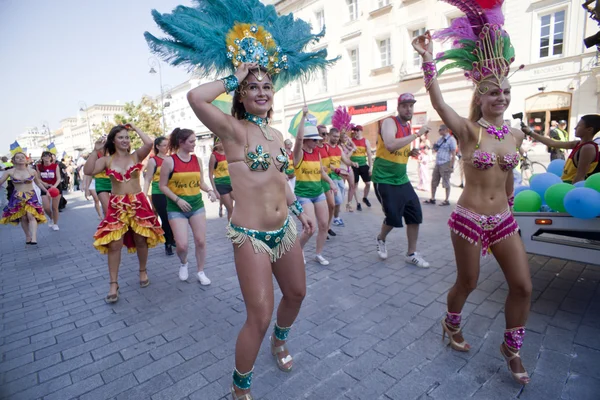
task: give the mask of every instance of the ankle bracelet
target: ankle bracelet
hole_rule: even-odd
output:
[[[250,389],[252,381],[253,369],[253,368],[248,372],[244,374],[240,373],[235,367],[232,375],[233,377],[233,382],[235,386],[242,390],[245,390]]]
[[[525,327],[515,327],[517,328],[506,329],[504,333],[504,342],[507,347],[511,350],[518,352],[520,349],[522,347],[525,333]]]
[[[276,322],[274,325],[274,335],[277,340],[286,341],[288,337],[291,326],[289,327],[279,327]]]
[[[461,323],[462,318],[462,314],[460,313],[455,313],[447,312],[446,319],[446,324],[456,328],[459,328]]]

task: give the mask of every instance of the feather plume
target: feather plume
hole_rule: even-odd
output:
[[[332,117],[332,126],[339,130],[340,132],[347,131],[351,130],[352,126],[351,122],[352,116],[348,112],[346,107],[340,106],[336,108]]]
[[[143,33],[152,52],[158,55],[175,66],[184,65],[201,76],[205,77],[234,72],[239,62],[248,62],[250,57],[260,53],[277,87],[281,87],[293,80],[300,78],[309,79],[313,73],[331,66],[337,59],[327,59],[327,51],[305,52],[306,47],[324,36],[325,30],[314,35],[308,23],[294,18],[292,14],[279,17],[273,5],[266,6],[258,0],[194,0],[195,7],[178,6],[170,13],[162,14],[152,9],[153,19],[165,34],[166,38],[158,38],[147,32]],[[260,40],[259,44],[252,42],[250,47],[257,52],[247,56],[241,47],[232,51],[233,42],[236,38],[243,42],[246,36]],[[234,29],[243,25],[252,27],[252,31],[245,35],[249,29]],[[236,56],[241,54],[240,59],[236,61]]]

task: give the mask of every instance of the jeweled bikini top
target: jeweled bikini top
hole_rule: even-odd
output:
[[[135,179],[139,178],[140,171],[143,169],[143,165],[140,163],[135,164],[129,167],[124,174],[110,168],[110,165],[112,161],[112,157],[111,156],[109,163],[108,167],[107,167],[105,172],[108,177],[112,177],[115,181],[120,182],[124,182],[129,181],[133,178]]]
[[[283,173],[287,169],[289,168],[289,159],[285,147],[280,147],[280,154],[274,157],[273,158],[269,152],[264,152],[264,149],[262,145],[257,145],[254,152],[249,150],[248,129],[246,131],[246,143],[244,151],[245,155],[245,159],[244,161],[251,171],[266,171],[273,162],[277,170]],[[244,118],[258,126],[267,140],[274,140],[268,131],[270,128],[267,124],[267,120],[245,112]]]
[[[479,149],[483,128],[480,126],[478,140],[475,150],[472,154],[471,158],[471,162],[474,167],[480,170],[486,170],[493,167],[497,162],[502,171],[509,171],[515,168],[520,163],[520,155],[517,147],[517,152],[504,155],[505,156],[500,157],[495,153],[486,152]]]

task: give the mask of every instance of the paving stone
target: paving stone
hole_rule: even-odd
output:
[[[78,382],[64,388],[44,397],[44,399],[53,400],[62,400],[66,399],[77,398],[81,395],[103,385],[102,379],[99,374],[97,374]]]
[[[377,368],[384,362],[388,359],[386,356],[373,350],[368,350],[360,356],[346,365],[343,369],[347,374],[360,381],[363,378],[371,373]]]
[[[365,399],[374,399],[386,392],[389,388],[395,384],[396,380],[390,376],[378,370],[376,370],[366,377],[358,384],[349,391],[346,395],[347,398],[358,400]]]
[[[306,399],[315,400],[329,399],[337,397],[346,392],[350,389],[355,386],[356,382],[353,378],[341,371],[338,371],[329,378],[324,380],[317,386],[313,390],[310,394],[306,396]]]
[[[567,382],[566,387],[562,398],[584,400],[592,400],[597,399],[600,388],[600,380],[584,375],[578,375],[572,374]]]
[[[51,367],[45,369],[38,372],[39,381],[43,382],[53,378],[77,369],[81,367],[91,363],[93,361],[91,355],[87,353],[60,363],[56,364]]]
[[[23,391],[14,394],[10,399],[25,400],[32,400],[42,398],[42,397],[61,389],[68,387],[72,383],[70,378],[67,374],[56,378],[31,387]]]
[[[426,394],[439,385],[438,378],[423,374],[419,370],[414,370],[389,389],[385,394],[389,398],[395,400],[410,400],[423,398]]]
[[[132,374],[128,374],[112,382],[103,385],[77,398],[80,400],[99,400],[112,399],[116,396],[138,385],[138,382]]]
[[[129,373],[137,371],[146,366],[152,363],[152,358],[147,354],[143,354],[118,364],[101,372],[102,379],[107,383],[111,382]]]
[[[35,361],[30,363],[25,364],[17,368],[11,370],[3,374],[4,382],[9,382],[16,379],[20,378],[28,374],[36,372],[44,369],[61,362],[61,358],[60,354],[54,354],[49,356]]]
[[[86,365],[78,368],[70,373],[73,382],[77,382],[110,368],[119,364],[123,361],[122,357],[117,353],[115,353],[107,357]]]
[[[172,385],[174,383],[167,374],[163,373],[154,377],[150,380],[136,386],[119,394],[116,398],[118,400],[146,400],[150,399],[152,395]]]

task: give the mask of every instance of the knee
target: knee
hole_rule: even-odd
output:
[[[136,236],[134,240],[135,244],[137,248],[142,248],[147,247],[147,241],[145,237],[137,236]]]
[[[122,247],[122,242],[120,241],[113,241],[108,244],[108,248],[110,252],[120,252],[120,251]]]
[[[306,288],[305,286],[297,287],[292,288],[285,293],[284,292],[284,296],[287,302],[290,302],[295,304],[299,307],[303,301],[305,297],[306,293]]]
[[[476,289],[477,285],[477,280],[478,279],[469,277],[470,278],[463,279],[461,280],[457,280],[457,285],[460,291],[464,293],[470,293],[474,291]]]
[[[248,312],[246,323],[249,327],[257,333],[260,337],[264,337],[270,325],[272,312],[272,308],[270,312],[266,311]]]
[[[324,231],[328,230],[328,219],[324,220],[322,220],[318,221],[318,228],[320,231]]]
[[[526,281],[528,282],[519,282],[516,284],[509,285],[509,293],[511,296],[515,296],[521,298],[530,298],[532,293],[532,285],[531,281]]]
[[[203,250],[205,249],[206,243],[204,239],[198,238],[194,238],[194,244],[197,249],[201,249]]]
[[[177,245],[176,249],[177,253],[187,253],[188,251],[188,242],[186,241],[177,241]]]

